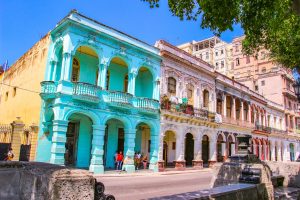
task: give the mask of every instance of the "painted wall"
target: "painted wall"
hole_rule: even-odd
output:
[[[136,78],[135,93],[136,96],[139,97],[143,97],[152,98],[153,92],[153,80],[151,72],[148,70],[143,72],[140,71]]]
[[[96,84],[97,80],[96,79],[97,75],[98,63],[98,58],[96,58],[92,56],[86,54],[80,53],[77,51],[75,55],[75,58],[79,61],[80,67],[80,69],[79,82],[83,82],[92,84]]]
[[[124,91],[124,81],[125,77],[128,72],[128,68],[114,63],[111,63],[108,69],[110,74],[109,81],[109,90],[116,91]]]

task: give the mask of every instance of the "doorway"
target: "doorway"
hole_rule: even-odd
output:
[[[193,135],[191,133],[187,133],[186,135],[185,144],[185,158],[186,164],[187,166],[191,166],[192,165],[192,161],[194,157],[194,142]]]
[[[68,125],[66,137],[66,141],[65,146],[66,149],[64,157],[65,157],[65,165],[68,166],[74,166],[76,165],[77,157],[77,147],[78,137],[79,123],[73,122],[69,122]]]

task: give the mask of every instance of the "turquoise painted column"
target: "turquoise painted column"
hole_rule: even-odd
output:
[[[124,157],[125,155],[124,161],[123,168],[129,173],[135,172],[134,159],[134,154],[135,142],[136,130],[134,129],[126,129],[125,132],[124,150]]]
[[[65,165],[65,161],[64,156],[65,152],[66,134],[68,126],[68,121],[60,120],[53,120],[53,134],[52,139],[51,152],[50,163],[61,165]]]
[[[93,125],[93,137],[92,141],[91,160],[89,170],[89,171],[94,173],[95,174],[99,174],[104,173],[103,157],[104,151],[103,146],[104,148],[104,140],[105,130],[105,126],[99,125]]]
[[[159,132],[158,132],[151,130],[150,135],[151,140],[150,153],[150,162],[149,169],[153,170],[154,172],[158,172],[158,158],[159,142]]]
[[[153,99],[158,100],[160,99],[159,94],[159,90],[160,82],[161,81],[157,80],[153,82]]]
[[[99,67],[100,75],[99,86],[104,89],[106,89],[106,79],[108,66],[107,62],[102,61]]]
[[[128,76],[128,93],[133,94],[131,95],[135,95],[135,84],[137,73],[135,72],[130,72]]]
[[[64,52],[63,55],[62,67],[61,74],[61,79],[68,81],[71,81],[72,65],[72,56],[70,52]]]

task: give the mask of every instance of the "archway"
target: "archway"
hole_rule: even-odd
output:
[[[143,67],[142,66],[139,70],[138,74],[136,78],[135,91],[135,96],[140,97],[144,97],[152,99],[153,97],[153,78],[152,74],[147,68]]]
[[[172,166],[174,165],[173,162],[175,160],[176,156],[176,142],[175,133],[172,131],[166,131],[165,134],[163,141],[164,141],[163,158],[165,162],[166,166]]]
[[[294,148],[294,144],[292,143],[289,144],[290,152],[290,161],[295,161],[295,155]]]
[[[223,162],[224,160],[225,142],[222,134],[219,134],[217,140],[217,162]]]
[[[91,119],[87,116],[82,114],[76,113],[74,113],[69,117],[68,122],[69,120],[66,136],[66,141],[65,145],[66,149],[65,154],[65,165],[68,166],[72,166],[80,168],[88,168],[90,164],[92,134],[92,127],[93,123]]]
[[[136,127],[136,132],[135,143],[135,147],[134,149],[135,153],[139,153],[143,156],[147,156],[149,162],[150,158],[150,154],[151,140],[150,129],[149,125],[148,125],[144,123],[139,123]]]
[[[208,90],[204,89],[203,92],[203,106],[205,109],[209,109],[209,94]]]
[[[209,156],[209,137],[206,135],[205,134],[202,138],[202,159],[204,164],[208,164]]]
[[[97,54],[94,50],[89,47],[85,46],[80,46],[76,51],[72,61],[72,68],[71,81],[74,82],[82,82],[96,85],[97,84],[98,74],[98,67],[99,59]]]
[[[187,133],[185,139],[185,156],[186,166],[191,166],[192,164],[192,162],[194,158],[194,142],[193,135],[191,133]]]
[[[104,147],[104,157],[103,162],[105,167],[107,168],[111,168],[111,169],[115,168],[115,154],[118,152],[122,152],[124,156],[124,143],[125,137],[124,128],[124,123],[121,121],[117,119],[112,118],[107,121],[105,125]]]
[[[128,66],[126,62],[120,58],[118,57],[114,57],[111,61],[107,70],[106,83],[106,89],[108,90],[115,91],[128,92]]]
[[[235,112],[234,110],[236,117],[237,120],[242,120],[240,118],[242,110],[241,112],[241,103],[242,103],[240,99],[236,98],[235,101]]]

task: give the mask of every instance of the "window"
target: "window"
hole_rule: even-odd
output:
[[[224,53],[223,48],[221,51],[221,55],[225,54]]]
[[[266,72],[266,67],[263,67],[261,72],[264,73]]]
[[[199,54],[200,59],[202,59],[202,54]]]
[[[203,93],[203,106],[204,108],[208,108],[209,106],[209,92],[206,90],[204,90]]]
[[[172,94],[176,94],[176,79],[172,77],[169,77],[168,80],[168,92]]]
[[[221,68],[224,68],[224,61],[221,61]]]
[[[261,86],[265,86],[265,80],[264,80],[262,81],[261,82]]]
[[[14,97],[16,94],[16,89],[18,88],[14,87],[13,90],[12,96]]]
[[[198,45],[196,45],[195,48],[196,51],[198,51]]]
[[[73,61],[72,70],[72,74],[71,81],[74,82],[78,82],[79,80],[80,66],[78,60],[74,58]]]
[[[218,62],[216,62],[216,67],[218,70]]]
[[[216,50],[215,55],[218,56],[218,51],[217,52]]]
[[[209,54],[210,53],[206,52],[206,59],[209,59]]]
[[[239,50],[239,46],[237,45],[235,47],[237,53]]]
[[[231,62],[231,69],[234,69],[234,62]]]
[[[255,91],[258,91],[258,85],[255,85]]]
[[[188,84],[187,87],[187,93],[188,103],[191,105],[193,105],[193,98],[194,86],[192,84]]]
[[[248,56],[246,56],[246,64],[250,63],[250,57]]]
[[[240,64],[239,58],[236,58],[236,66],[239,66]]]

